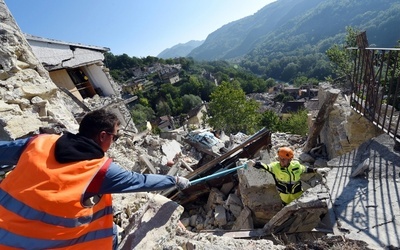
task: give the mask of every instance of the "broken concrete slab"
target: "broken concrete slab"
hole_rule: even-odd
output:
[[[262,226],[278,212],[281,208],[282,203],[278,193],[276,189],[275,182],[271,174],[265,171],[252,168],[245,170],[239,170],[238,173],[239,183],[240,197],[242,201],[244,206],[248,207],[253,213],[253,218],[255,226],[256,225]]]
[[[233,194],[229,194],[229,195],[225,202],[225,206],[235,217],[236,218],[239,216],[243,208],[243,205],[241,200],[237,195],[232,193]]]
[[[365,173],[369,168],[370,162],[368,157],[367,159],[365,159],[362,163],[358,164],[357,168],[354,171],[351,175],[352,178],[356,177]]]
[[[214,210],[214,220],[215,218],[214,224],[220,227],[225,226],[227,223],[227,218],[226,209],[221,205],[217,205]]]
[[[231,192],[235,185],[234,182],[230,182],[223,184],[220,190],[225,196],[226,196]]]
[[[173,160],[177,154],[181,153],[182,151],[182,147],[183,147],[180,143],[175,140],[164,140],[164,141],[161,146],[161,149],[163,153],[167,156],[167,160]]]
[[[273,234],[291,233],[310,232],[320,223],[321,219],[324,215],[328,213],[328,208],[326,200],[320,200],[316,194],[321,191],[319,187],[315,187],[310,189],[304,193],[299,199],[293,201],[289,204],[283,207],[269,222],[265,224],[264,229],[266,235]]]

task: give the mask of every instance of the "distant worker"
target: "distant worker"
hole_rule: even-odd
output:
[[[279,161],[273,162],[269,164],[266,164],[259,161],[250,160],[246,163],[248,167],[254,167],[258,169],[263,169],[269,172],[273,175],[275,181],[276,187],[278,191],[283,204],[286,205],[292,201],[300,197],[303,192],[302,186],[300,181],[302,173],[318,173],[324,175],[331,169],[327,168],[312,168],[305,166],[301,164],[297,161],[292,160],[294,156],[294,153],[292,149],[288,147],[282,147],[278,149],[278,157]]]
[[[104,109],[88,112],[81,122],[78,134],[67,133],[60,135],[43,134],[28,138],[11,141],[0,141],[0,165],[16,165],[14,169],[0,184],[0,249],[117,249],[116,227],[113,223],[112,193],[124,193],[162,190],[176,186],[181,190],[191,185],[187,178],[153,174],[140,174],[123,169],[104,154],[119,137],[118,131],[120,122],[115,114]]]

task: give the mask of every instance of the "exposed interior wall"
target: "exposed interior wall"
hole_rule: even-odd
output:
[[[76,97],[81,101],[83,101],[83,99],[81,95],[74,84],[70,77],[65,69],[60,69],[62,70],[58,70],[49,72],[50,76],[53,81],[58,87],[62,87],[65,88]]]
[[[105,73],[103,71],[101,66],[94,64],[93,64],[86,66],[82,67],[84,73],[88,76],[91,83],[95,89],[101,88],[100,89],[104,96],[108,96],[115,95],[115,93],[111,85],[110,81],[107,77]]]

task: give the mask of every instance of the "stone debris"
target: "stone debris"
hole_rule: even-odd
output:
[[[327,203],[325,200],[316,198],[317,197],[316,193],[321,192],[327,193],[327,190],[322,191],[320,187],[316,187],[307,190],[305,194],[298,199],[285,206],[270,220],[266,223],[263,229],[268,234],[272,233],[274,234],[285,233],[289,234],[294,233],[306,232],[310,232],[317,227],[317,225],[321,222],[321,218],[328,213]]]
[[[149,201],[130,217],[131,222],[124,230],[124,235],[118,249],[162,249],[161,246],[176,245],[174,241],[176,227],[179,226],[178,221],[183,210],[183,207],[161,195],[149,195]]]

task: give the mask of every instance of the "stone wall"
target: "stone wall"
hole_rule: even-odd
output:
[[[331,159],[344,154],[356,148],[364,142],[383,133],[380,129],[376,128],[372,123],[352,109],[350,105],[350,101],[348,97],[342,93],[340,93],[325,123],[320,135],[321,140],[326,146],[329,158]],[[318,97],[320,107],[323,103],[328,89],[333,87],[327,83],[320,83]]]
[[[59,91],[57,87],[50,78],[48,73],[34,55],[31,48],[7,7],[4,1],[0,0],[0,110],[0,139],[5,140],[21,138],[29,134],[38,133],[40,127],[44,127],[61,126],[73,132],[77,130],[78,125],[70,110],[80,108],[73,106],[73,101],[63,93]]]

